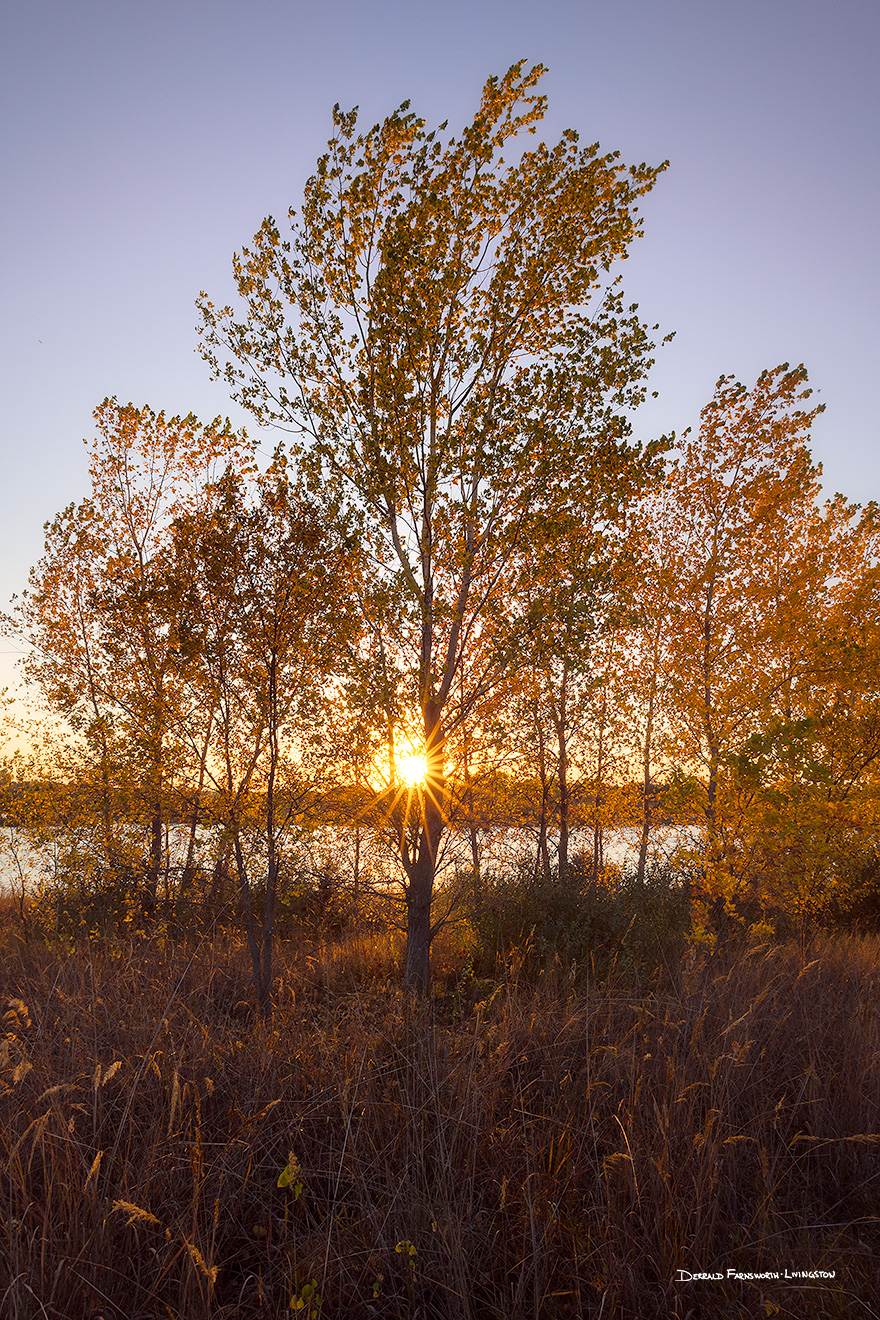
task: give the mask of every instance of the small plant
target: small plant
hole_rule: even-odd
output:
[[[307,1320],[312,1320],[318,1316],[322,1303],[322,1298],[318,1290],[317,1280],[313,1279],[309,1282],[304,1284],[299,1293],[294,1293],[290,1298],[289,1309],[295,1312],[302,1312]]]
[[[303,1184],[301,1178],[301,1166],[292,1151],[288,1157],[288,1162],[280,1174],[276,1184],[280,1188],[291,1188],[294,1200],[298,1200],[303,1190]]]
[[[395,1244],[395,1251],[403,1257],[405,1276],[405,1283],[408,1300],[412,1306],[414,1299],[414,1282],[417,1250],[413,1243],[407,1238]]]

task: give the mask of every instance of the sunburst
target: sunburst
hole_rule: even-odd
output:
[[[407,753],[396,757],[396,766],[398,774],[405,785],[409,787],[414,787],[424,781],[427,773],[427,760],[424,754],[412,753]]]

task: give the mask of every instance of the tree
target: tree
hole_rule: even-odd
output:
[[[810,395],[805,368],[785,365],[763,372],[751,391],[729,376],[719,379],[713,399],[702,411],[699,433],[682,441],[680,460],[671,477],[671,499],[664,508],[670,520],[666,535],[679,543],[670,550],[678,576],[667,655],[670,670],[667,699],[674,728],[671,743],[686,771],[700,770],[704,779],[705,869],[709,886],[726,893],[742,878],[744,862],[730,775],[731,759],[750,736],[772,724],[800,672],[798,627],[792,624],[817,608],[820,580],[807,592],[797,548],[804,529],[815,519],[818,476],[805,441],[820,407],[803,408]]]
[[[643,885],[647,873],[650,846],[659,813],[656,771],[660,763],[669,769],[666,754],[669,730],[668,693],[672,675],[670,649],[676,624],[675,602],[685,576],[684,562],[692,529],[689,508],[682,497],[678,470],[674,464],[664,480],[641,501],[633,531],[631,601],[635,619],[624,649],[623,680],[627,695],[627,722],[630,732],[628,752],[640,769],[639,836],[635,883]]]
[[[334,111],[335,134],[306,187],[303,210],[286,239],[271,216],[233,264],[241,311],[200,298],[202,351],[213,372],[258,419],[295,432],[294,452],[314,481],[337,482],[360,514],[367,553],[390,598],[404,601],[398,624],[395,609],[369,620],[401,674],[411,711],[419,717],[427,764],[417,842],[401,848],[407,898],[407,985],[428,985],[435,869],[447,810],[447,741],[496,683],[515,668],[530,621],[502,591],[528,512],[564,506],[573,480],[602,486],[610,473],[643,467],[646,456],[628,444],[627,411],[642,401],[653,345],[634,307],[625,307],[612,267],[642,230],[637,205],[666,165],[623,167],[617,153],[601,155],[597,143],[583,149],[571,129],[555,145],[519,150],[518,135],[535,132],[547,102],[533,90],[545,70],[520,63],[485,84],[480,109],[458,138],[427,129],[405,104],[381,124],[357,135],[356,112]]]
[[[774,654],[765,656],[766,669],[777,678],[773,702],[763,712],[763,723],[745,738],[731,761],[731,778],[739,799],[741,849],[748,857],[753,884],[771,902],[784,905],[801,918],[827,909],[829,902],[846,906],[850,883],[870,856],[877,837],[876,773],[880,754],[880,648],[878,644],[878,510],[873,504],[862,510],[839,495],[822,505],[805,503],[790,520],[785,541],[770,549],[767,558],[773,578]]]
[[[215,813],[223,831],[219,849],[231,851],[235,863],[258,1003],[264,1014],[270,1007],[274,925],[284,840],[314,797],[314,777],[304,772],[309,746],[320,746],[322,726],[336,717],[327,683],[339,669],[341,655],[357,624],[351,602],[357,577],[357,544],[340,532],[341,523],[290,483],[283,459],[278,454],[269,469],[257,478],[253,493],[241,473],[229,472],[211,489],[207,506],[177,520],[174,529],[176,575],[183,615],[182,638],[189,656],[189,676],[204,706],[214,712],[212,753],[207,772],[216,792]],[[248,851],[245,842],[246,823],[259,818],[259,845]],[[262,918],[256,920],[254,870],[261,872]]]
[[[145,905],[154,906],[164,847],[165,810],[169,778],[187,759],[181,739],[180,608],[164,569],[173,521],[198,507],[217,464],[240,460],[245,440],[219,419],[204,426],[193,416],[172,418],[108,398],[95,410],[98,434],[89,446],[91,491],[87,499],[62,511],[46,528],[45,554],[30,574],[29,588],[19,603],[16,625],[33,648],[23,667],[29,680],[40,688],[54,719],[61,716],[78,740],[97,780],[102,849],[110,874],[141,872]],[[131,817],[134,804],[149,834],[145,857],[132,857],[121,832],[121,816]]]
[[[549,880],[548,826],[554,818],[558,836],[557,872],[562,883],[566,879],[577,776],[582,798],[586,779],[593,779],[592,814],[594,825],[593,878],[599,878],[599,810],[607,780],[608,742],[614,681],[615,635],[625,618],[632,582],[628,567],[627,524],[633,492],[625,470],[616,476],[607,471],[604,488],[571,495],[569,506],[547,518],[539,514],[527,520],[523,541],[522,580],[516,584],[517,595],[527,602],[532,629],[525,653],[527,659],[519,714],[532,736],[532,759],[540,788],[538,863]]]

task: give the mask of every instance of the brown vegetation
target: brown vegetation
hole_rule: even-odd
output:
[[[493,981],[477,982],[451,946],[438,950],[432,998],[417,1001],[400,992],[400,950],[379,937],[279,946],[272,1023],[253,1017],[245,948],[233,944],[187,950],[157,939],[114,946],[83,945],[63,957],[9,935],[1,968],[6,1041],[0,1045],[0,1149],[4,1186],[0,1256],[0,1313],[16,1318],[281,1317],[292,1305],[304,1315],[351,1318],[530,1317],[842,1317],[880,1310],[876,1263],[880,1242],[880,971],[877,940],[827,940],[808,948],[759,946],[688,956],[675,969],[643,983],[616,974],[585,989],[557,967],[531,978],[509,962]],[[678,1272],[827,1270],[835,1278],[793,1282],[678,1282]]]

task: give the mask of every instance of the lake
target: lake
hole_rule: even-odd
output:
[[[6,826],[0,830],[0,892],[30,892],[57,874],[65,842],[60,834],[54,841],[36,845],[26,832]],[[284,851],[289,865],[299,870],[319,876],[329,864],[348,877],[354,874],[356,842],[354,826],[334,827],[317,827],[292,842]],[[535,858],[536,838],[534,832],[525,828],[478,832],[483,875],[503,874]],[[386,844],[371,831],[361,829],[359,845],[359,866],[362,877],[380,888],[398,883],[401,872]],[[443,841],[438,872],[438,880],[471,870],[471,841],[464,832],[448,831]],[[662,863],[670,860],[677,849],[699,847],[699,832],[681,827],[671,827],[652,831],[649,859]],[[623,828],[604,832],[604,855],[606,863],[617,867],[637,860],[640,832],[635,828]],[[183,866],[189,832],[182,827],[171,827],[167,839],[167,858],[172,871]],[[592,856],[593,831],[575,829],[570,833],[569,856],[574,858],[580,851]],[[200,830],[199,846],[207,865],[211,862],[212,831]],[[550,835],[551,863],[555,858],[557,839]]]

